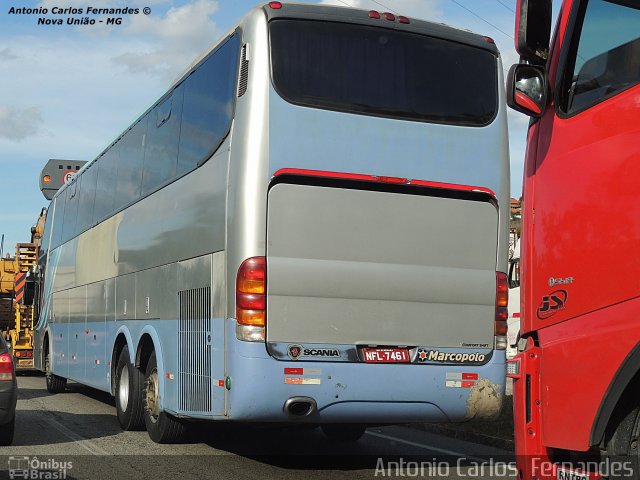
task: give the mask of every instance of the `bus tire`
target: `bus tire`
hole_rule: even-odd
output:
[[[366,425],[356,424],[322,424],[321,428],[323,432],[329,439],[340,442],[357,442],[364,434],[366,429]]]
[[[45,358],[45,367],[46,387],[48,392],[54,394],[61,393],[65,391],[67,382],[67,379],[54,374],[51,371],[51,351],[48,346]]]
[[[633,394],[632,390],[627,390],[616,407],[607,427],[606,437],[606,456],[609,462],[624,462],[625,468],[620,472],[620,476],[611,475],[608,479],[625,478],[640,478],[640,403],[637,396]]]
[[[141,371],[132,364],[129,360],[129,354],[128,347],[125,345],[120,353],[116,367],[115,374],[115,400],[117,416],[119,422],[123,430],[127,431],[144,430],[144,418],[143,395],[144,376]]]
[[[9,446],[13,442],[15,426],[15,413],[13,417],[9,422],[4,424],[0,425],[0,446]]]
[[[155,352],[153,352],[148,362],[145,376],[144,393],[145,402],[144,415],[144,420],[148,434],[152,441],[162,444],[173,443],[181,443],[185,439],[187,432],[187,426],[185,422],[170,415],[160,410],[159,403],[159,381],[157,369],[157,364]]]

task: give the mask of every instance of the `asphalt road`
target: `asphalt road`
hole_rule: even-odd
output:
[[[51,395],[46,392],[44,378],[39,376],[21,376],[18,381],[20,389],[15,438],[12,447],[0,447],[0,476],[17,478],[116,479],[208,478],[237,480],[252,479],[370,479],[378,477],[461,478],[514,477],[512,468],[505,465],[514,459],[509,452],[401,426],[371,428],[358,443],[342,444],[330,441],[317,429],[281,428],[222,423],[197,425],[188,444],[162,445],[153,443],[145,432],[122,432],[117,421],[111,396],[71,382],[64,394]]]

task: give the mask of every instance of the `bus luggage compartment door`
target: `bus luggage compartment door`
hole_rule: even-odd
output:
[[[444,191],[405,188],[402,193],[364,189],[278,183],[269,190],[267,232],[267,342],[270,353],[277,357],[278,344],[372,345],[451,347],[472,346],[493,347],[496,284],[495,277],[498,234],[498,208],[485,197],[455,198]]]

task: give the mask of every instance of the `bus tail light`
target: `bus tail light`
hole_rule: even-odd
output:
[[[500,272],[496,272],[496,292],[495,309],[494,332],[496,340],[496,349],[506,349],[507,345],[508,315],[508,278],[506,273]]]
[[[266,257],[252,257],[245,260],[238,269],[236,281],[236,319],[237,323],[236,334],[238,339],[249,341],[263,341],[266,316]]]
[[[10,381],[14,379],[14,371],[12,358],[10,354],[5,353],[0,355],[0,381]]]
[[[282,4],[281,2],[277,1],[272,1],[268,3],[269,7],[273,9],[281,9],[283,5]]]
[[[372,10],[368,13],[369,18],[378,19],[382,18],[381,17],[380,13],[378,11]]]

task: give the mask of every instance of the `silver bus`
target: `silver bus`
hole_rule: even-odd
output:
[[[492,39],[442,25],[381,12],[319,5],[270,3],[255,8],[184,73],[161,98],[55,195],[49,208],[40,260],[42,312],[35,331],[36,363],[46,373],[48,391],[62,392],[68,379],[114,394],[118,420],[125,430],[145,428],[155,442],[175,442],[184,437],[189,420],[233,420],[320,425],[329,438],[356,441],[368,425],[398,422],[445,422],[495,416],[500,410],[505,381],[509,175],[507,128],[501,60]]]

